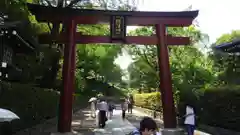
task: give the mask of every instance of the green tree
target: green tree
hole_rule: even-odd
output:
[[[78,89],[86,87],[86,83],[87,79],[93,79],[93,78],[98,81],[114,84],[118,84],[121,82],[122,72],[119,66],[114,63],[114,61],[121,52],[121,46],[117,45],[97,44],[79,45],[81,44],[77,45],[77,75],[76,75],[78,82],[77,87],[78,85]],[[96,26],[82,27],[78,27],[78,31],[80,31],[84,34],[101,35],[109,35],[109,30],[107,26],[103,25],[94,25]]]
[[[214,73],[212,70],[212,61],[196,47],[198,44],[205,43],[206,39],[208,36],[200,31],[194,26],[186,28],[168,28],[168,33],[174,36],[189,36],[192,41],[190,46],[180,47],[169,47],[169,51],[171,70],[172,71],[173,85],[175,91],[184,90],[188,90],[194,91],[195,89],[207,87],[214,79]],[[131,86],[134,87],[143,87],[139,85],[142,83],[148,93],[150,88],[158,88],[160,78],[159,77],[159,73],[157,61],[157,50],[156,46],[132,46],[128,49],[130,54],[132,54],[135,61],[129,66],[128,70],[130,74]],[[132,32],[131,34],[136,35],[151,35],[155,33],[151,27],[142,27]]]
[[[213,48],[215,47],[215,46],[220,44],[232,42],[233,41],[240,38],[240,30],[235,30],[230,33],[226,34],[224,34],[218,38],[214,44],[212,44],[212,52],[211,52],[209,57],[214,61],[214,66],[215,70],[219,73],[218,77],[219,81],[217,84],[239,84],[240,82],[240,81],[238,78],[239,74],[240,76],[239,70],[240,56],[236,54],[228,54],[227,52],[223,52]]]

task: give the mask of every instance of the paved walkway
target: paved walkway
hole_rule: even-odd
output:
[[[149,115],[143,112],[141,112],[137,110],[134,110],[133,108],[133,115],[132,116],[139,117],[134,119],[140,119],[144,116],[149,116]],[[163,121],[159,119],[155,119],[158,125],[158,127],[163,128]],[[207,133],[205,133],[201,131],[196,130],[194,135],[211,135]],[[128,118],[130,122],[131,120],[131,115],[130,118]]]
[[[77,134],[78,135],[112,135],[114,130],[119,130],[123,131],[117,135],[125,135],[129,133],[134,130],[134,129],[139,127],[140,120],[141,120],[143,116],[148,116],[145,113],[134,110],[132,115],[128,114],[126,116],[126,120],[122,120],[120,107],[121,106],[117,105],[117,110],[114,110],[114,114],[111,120],[108,120],[104,129],[97,128],[97,123],[96,119],[91,117],[91,113],[90,108],[81,109],[75,113],[74,112],[72,124],[73,133]],[[51,120],[30,129],[25,130],[17,133],[14,135],[49,135],[57,131],[57,122],[56,118]],[[157,120],[156,121],[159,127],[163,127],[162,122],[163,121]],[[198,131],[195,135],[210,135]]]
[[[125,135],[129,133],[135,129],[137,127],[135,127],[126,119],[127,120],[123,120],[121,117],[121,110],[114,110],[112,119],[108,120],[106,123],[106,125],[104,129],[96,128],[94,131],[95,135],[112,135],[113,131],[116,130],[120,130],[123,132],[118,134],[120,135]]]

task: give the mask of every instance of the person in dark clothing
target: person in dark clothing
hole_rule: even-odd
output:
[[[133,105],[134,103],[133,96],[131,94],[128,98],[128,113],[131,113],[132,114]]]
[[[121,105],[122,111],[122,119],[125,119],[125,113],[128,107],[127,99],[124,99]]]
[[[115,106],[113,102],[111,101],[109,101],[108,106],[108,112],[109,116],[108,114],[109,118],[110,119],[111,119],[113,115],[113,111],[115,108]]]

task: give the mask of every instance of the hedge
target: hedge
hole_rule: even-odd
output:
[[[197,95],[198,99],[194,93],[189,94],[190,92],[188,94],[187,98],[182,98],[185,96],[180,97],[180,99],[178,105],[178,110],[177,110],[180,116],[184,114],[185,113],[184,104],[187,102],[191,101],[195,107],[198,117],[198,122],[202,124],[224,128],[233,130],[240,131],[239,127],[240,123],[240,91],[240,87],[232,86],[227,86],[229,87],[216,88],[212,88],[204,90],[200,90],[205,92],[201,95]],[[145,93],[143,94],[136,94],[134,95],[135,105],[141,107],[150,109],[154,109],[154,105],[152,105],[156,102],[157,106],[161,107],[160,102],[160,94],[158,93]],[[159,111],[162,111],[162,109],[158,108]]]
[[[239,127],[240,123],[240,87],[224,87],[222,88],[214,88],[206,90],[203,97],[201,99],[200,106],[202,110],[199,114],[201,115],[199,115],[201,122],[205,123],[209,125],[225,128],[230,129],[236,130],[240,131]]]
[[[58,112],[58,104],[59,94],[55,91],[49,89],[45,89],[33,87],[28,85],[13,83],[15,84],[6,83],[2,83],[0,89],[1,87],[0,98],[0,108],[3,108],[8,109],[17,114],[20,118],[20,120],[14,120],[12,124],[15,131],[18,130],[30,127],[37,124],[42,122],[45,120],[56,116]]]
[[[153,92],[153,93],[137,94],[134,95],[134,97],[135,105],[143,108],[152,109],[154,110],[155,109],[161,112],[162,112],[162,104],[160,99],[160,95],[161,96],[159,92]]]

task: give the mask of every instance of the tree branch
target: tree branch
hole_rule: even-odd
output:
[[[143,56],[142,57],[145,61],[145,63],[146,61],[148,65],[155,71],[156,70],[154,65],[150,63],[150,60],[149,62],[148,58],[146,54],[146,52],[147,51],[143,50]]]

